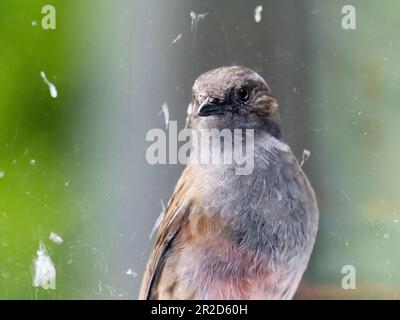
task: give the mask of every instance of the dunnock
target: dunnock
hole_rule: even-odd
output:
[[[250,174],[240,175],[233,170],[236,164],[217,165],[188,162],[170,200],[143,278],[139,299],[292,299],[306,268],[313,248],[318,226],[318,209],[313,189],[290,149],[282,140],[277,100],[270,94],[270,88],[262,77],[250,69],[238,66],[216,68],[199,76],[193,87],[193,106],[189,124],[195,132],[203,129],[254,130],[254,168]]]

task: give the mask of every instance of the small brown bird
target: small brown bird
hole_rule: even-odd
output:
[[[252,129],[254,133],[252,149],[254,156],[254,166],[250,174],[238,174],[234,169],[238,164],[207,164],[189,161],[181,176],[170,200],[143,278],[139,299],[292,299],[306,268],[313,248],[318,226],[318,209],[313,189],[290,149],[282,140],[277,102],[265,80],[253,70],[238,66],[217,68],[203,74],[194,83],[190,126],[196,132],[206,129],[230,130],[241,129]]]

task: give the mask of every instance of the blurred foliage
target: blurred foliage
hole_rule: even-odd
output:
[[[89,290],[96,286],[91,282],[95,267],[89,257],[94,254],[95,248],[86,244],[94,239],[94,233],[90,229],[92,195],[88,187],[93,150],[90,139],[95,139],[93,130],[89,128],[95,107],[90,99],[93,84],[88,85],[93,73],[93,57],[97,52],[100,34],[94,33],[94,25],[99,22],[96,7],[98,1],[41,1],[19,0],[19,1],[0,1],[0,225],[0,298],[83,298],[94,295]],[[57,269],[57,291],[46,291],[32,287],[33,263],[40,240],[44,243]],[[42,7],[47,4],[53,4],[57,11],[57,30],[45,30],[41,29]],[[58,97],[54,99],[49,95],[49,89],[39,74],[42,70],[58,90]],[[47,239],[51,230],[63,237],[64,243],[58,246]]]

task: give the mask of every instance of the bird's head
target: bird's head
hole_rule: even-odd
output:
[[[204,73],[197,78],[194,84],[192,94],[193,98],[192,105],[191,126],[195,129],[246,129],[265,130],[273,136],[279,139],[281,136],[280,124],[277,101],[271,94],[271,90],[263,78],[254,71],[244,67],[238,66],[231,66],[229,67],[221,67]]]

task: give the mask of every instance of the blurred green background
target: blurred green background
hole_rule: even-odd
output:
[[[320,230],[311,263],[298,293],[297,298],[399,298],[400,290],[400,231],[400,190],[399,153],[400,43],[398,38],[400,2],[393,0],[382,3],[375,1],[282,0],[260,1],[184,1],[74,0],[66,1],[0,0],[0,299],[128,299],[135,298],[151,244],[149,233],[161,209],[160,200],[166,203],[181,169],[178,165],[151,166],[145,161],[146,132],[154,127],[164,128],[163,119],[158,114],[164,101],[168,103],[172,120],[178,119],[183,126],[192,83],[199,73],[221,65],[241,64],[253,68],[266,78],[279,100],[287,140],[300,159],[303,148],[312,152],[304,167],[316,190],[321,210]],[[45,245],[57,271],[56,290],[46,290],[32,286],[34,260],[41,241]],[[343,30],[341,26],[341,7],[346,4],[355,5],[357,15],[357,30]],[[43,30],[41,8],[50,3],[56,8],[57,30]],[[357,290],[342,290],[343,265],[353,265],[357,272]],[[190,11],[208,14],[192,32]],[[41,70],[57,88],[58,96],[53,99],[40,74]],[[261,4],[263,8],[261,23],[254,22],[254,8]],[[63,238],[63,244],[56,244],[48,239],[52,230]]]
[[[96,206],[93,193],[90,187],[91,179],[96,178],[96,148],[95,137],[101,139],[102,134],[91,127],[97,105],[94,90],[98,90],[102,83],[96,80],[96,59],[102,59],[105,33],[96,33],[96,24],[102,19],[101,10],[94,10],[97,1],[21,1],[0,1],[0,203],[0,298],[87,298],[96,295],[95,289],[98,282],[95,275],[99,268],[101,255],[96,250],[96,242],[100,240],[92,223]],[[46,291],[32,287],[33,263],[40,240],[44,243],[56,267],[57,273],[57,290]],[[42,7],[50,3],[56,7],[57,30],[42,30],[41,21],[44,16],[41,12]],[[57,88],[59,97],[53,99],[49,93],[49,89],[40,76],[41,70]],[[66,241],[61,245],[56,245],[47,239],[51,231],[60,235]]]

